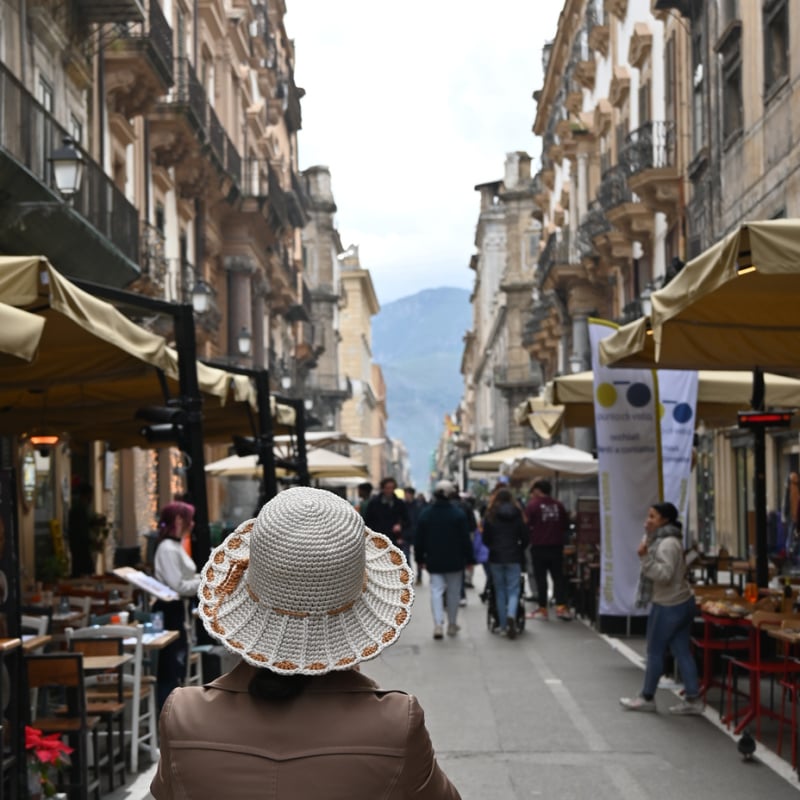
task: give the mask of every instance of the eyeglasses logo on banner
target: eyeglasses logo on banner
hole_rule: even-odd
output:
[[[611,409],[620,399],[622,393],[629,404],[633,409],[642,409],[649,405],[652,399],[652,390],[647,384],[640,382],[633,382],[619,381],[614,384],[606,382],[601,383],[596,390],[597,401],[604,408]],[[689,403],[670,400],[663,400],[659,405],[659,418],[663,418],[667,411],[667,407],[671,407],[670,415],[675,423],[684,424],[690,423],[694,415],[693,409]]]

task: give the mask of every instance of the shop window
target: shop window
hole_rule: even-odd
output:
[[[787,0],[768,0],[763,7],[764,62],[765,86],[765,95],[766,99],[780,87],[788,77],[789,64],[788,5]]]

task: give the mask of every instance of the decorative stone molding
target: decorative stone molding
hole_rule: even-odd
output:
[[[610,129],[612,120],[613,112],[612,106],[608,99],[603,98],[598,101],[594,111],[593,130],[598,137],[606,134]]]
[[[568,112],[573,113],[578,113],[582,110],[583,102],[583,91],[575,91],[569,93],[566,98],[565,105]]]
[[[627,67],[623,65],[616,65],[613,70],[613,74],[609,90],[609,99],[613,107],[620,108],[628,98],[630,89],[630,75]]]
[[[608,56],[610,30],[608,24],[598,25],[593,26],[589,33],[588,42],[590,49],[599,53],[604,58]]]
[[[223,269],[229,272],[235,272],[251,274],[255,271],[256,267],[255,263],[250,256],[236,255],[223,256]]]
[[[563,149],[561,144],[554,144],[549,147],[547,155],[549,159],[555,164],[560,164],[563,159]]]
[[[123,148],[133,144],[136,140],[136,133],[134,127],[124,115],[117,113],[110,113],[108,119],[109,130],[113,139]]]
[[[628,62],[633,66],[639,69],[643,68],[644,64],[650,56],[652,48],[652,34],[647,24],[643,22],[637,22],[634,26],[634,30],[630,39],[628,55]]]
[[[542,180],[546,187],[551,191],[554,189],[554,183],[555,173],[552,168],[542,169]]]
[[[574,74],[575,78],[582,87],[592,91],[594,90],[596,74],[596,63],[593,57],[589,60],[577,62]]]
[[[80,51],[73,46],[70,46],[63,56],[63,63],[66,75],[68,76],[79,91],[84,91],[92,84],[92,74],[91,65]]]
[[[555,132],[559,139],[563,141],[567,137],[569,136],[571,125],[569,119],[563,117],[556,125]]]
[[[607,14],[614,15],[620,20],[624,20],[627,12],[627,7],[628,3],[627,0],[604,0],[604,9]]]
[[[571,187],[570,181],[566,181],[562,187],[560,198],[560,204],[562,208],[569,208],[570,200],[569,202]]]

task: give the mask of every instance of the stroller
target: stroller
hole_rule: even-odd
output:
[[[487,604],[487,627],[491,633],[497,632],[502,626],[498,618],[496,608],[496,596],[493,582],[490,574],[487,569],[485,589],[481,594],[481,600]],[[515,620],[517,633],[522,633],[525,627],[526,615],[524,601],[524,581],[520,580],[518,604]]]

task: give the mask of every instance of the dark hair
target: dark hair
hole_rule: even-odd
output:
[[[174,501],[163,507],[161,511],[158,526],[158,543],[168,538],[175,538],[176,520],[181,517],[188,524],[194,519],[195,509],[193,505],[180,501]]]
[[[669,502],[663,502],[650,505],[660,516],[666,519],[669,524],[677,524],[679,513],[675,505]]]
[[[504,486],[496,490],[491,497],[486,512],[486,516],[490,521],[494,521],[497,509],[502,503],[513,503],[514,498],[512,492],[506,487]]]
[[[537,489],[545,494],[549,496],[551,494],[552,488],[550,481],[546,479],[537,479],[533,484],[531,488],[533,490]]]
[[[403,491],[407,493],[414,494],[415,496],[416,492],[415,487],[411,486],[406,486]]]
[[[248,686],[248,691],[251,696],[266,700],[277,701],[287,701],[301,695],[313,676],[303,674],[287,675],[276,673],[264,668],[258,668]]]
[[[380,482],[380,488],[383,489],[389,482],[394,483],[395,487],[397,487],[397,482],[395,478],[390,476],[385,476],[387,477],[382,478]]]

